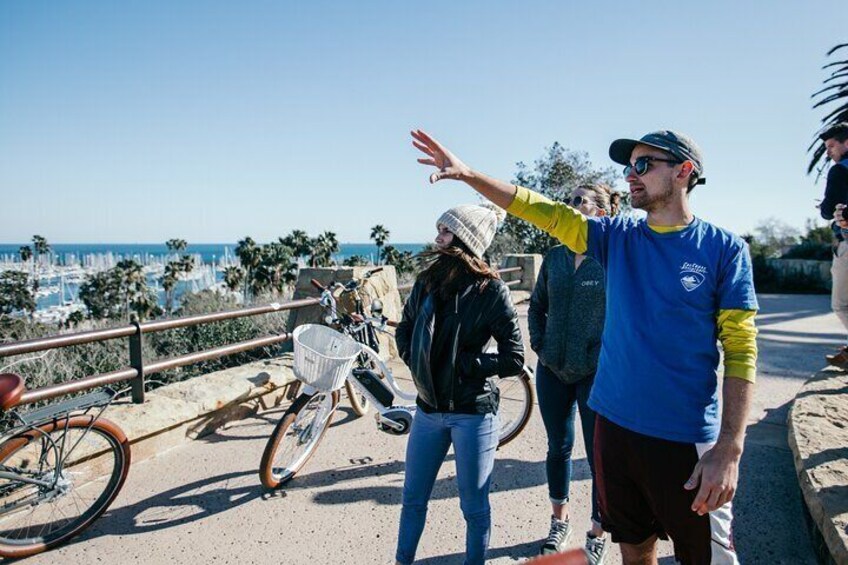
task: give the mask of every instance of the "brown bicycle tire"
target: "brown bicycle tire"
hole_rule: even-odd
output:
[[[11,543],[0,540],[0,556],[7,558],[21,558],[39,553],[62,544],[79,534],[92,524],[112,503],[120,491],[126,479],[131,462],[131,455],[129,442],[124,433],[117,425],[107,420],[88,415],[73,416],[66,420],[56,420],[22,432],[5,441],[0,447],[0,463],[4,462],[15,453],[32,442],[54,431],[72,428],[92,428],[88,433],[99,433],[108,440],[110,449],[115,455],[115,465],[111,473],[106,489],[82,515],[65,531],[55,537],[48,536],[36,541],[21,543]]]
[[[526,369],[521,374],[515,377],[507,377],[510,378],[515,378],[519,379],[527,399],[527,401],[523,415],[520,419],[520,423],[510,433],[499,439],[498,448],[505,446],[516,438],[526,427],[530,420],[535,402],[535,393],[531,378]]]
[[[338,405],[340,396],[339,390],[331,393],[317,393],[313,395],[302,394],[298,396],[279,421],[266,444],[260,464],[259,473],[260,480],[263,486],[269,489],[279,488],[292,479],[306,464],[318,448],[331,424],[332,415]],[[285,475],[278,478],[273,473],[274,458],[282,440],[290,427],[295,421],[298,415],[309,402],[318,395],[331,394],[332,402],[332,410],[318,436],[306,455],[295,468]]]

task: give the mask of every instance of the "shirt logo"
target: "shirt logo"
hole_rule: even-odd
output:
[[[691,292],[698,288],[704,281],[707,269],[704,267],[695,263],[684,262],[682,266],[681,266],[680,279],[682,285],[687,292]]]

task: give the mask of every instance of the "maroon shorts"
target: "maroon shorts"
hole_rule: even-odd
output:
[[[684,484],[689,478],[699,458],[709,446],[669,441],[640,434],[621,427],[598,415],[596,419],[594,442],[594,459],[600,511],[603,528],[610,533],[614,542],[638,545],[655,535],[673,541],[676,559],[683,564],[736,563],[730,531],[730,524],[732,519],[730,502],[713,513],[701,516],[690,509],[698,490],[684,490]]]

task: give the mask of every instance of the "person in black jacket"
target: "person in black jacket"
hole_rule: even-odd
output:
[[[833,225],[837,240],[831,269],[832,275],[832,309],[844,326],[848,331],[848,245],[843,234],[842,228],[848,228],[848,217],[843,216],[842,209],[848,202],[848,123],[843,122],[833,125],[821,134],[820,138],[825,144],[827,157],[833,161],[833,166],[829,169],[824,197],[820,205],[821,216],[828,220],[834,220]],[[829,363],[843,369],[848,369],[848,346],[843,346],[837,354],[825,356]]]
[[[587,534],[585,547],[593,565],[602,563],[608,548],[602,527],[598,506],[593,457],[593,444],[596,413],[587,405],[598,363],[605,317],[605,277],[603,267],[595,259],[573,252],[563,245],[550,248],[544,259],[529,305],[528,320],[531,347],[538,355],[536,382],[539,406],[547,436],[546,472],[552,516],[549,533],[541,548],[541,555],[557,553],[564,549],[572,532],[568,509],[572,464],[571,456],[575,437],[575,415],[579,406],[584,443],[592,477],[591,529]],[[588,217],[616,216],[620,205],[620,195],[601,182],[582,186],[573,191],[567,203]]]
[[[437,222],[436,250],[429,253],[430,265],[420,273],[406,303],[395,335],[399,352],[411,371],[418,394],[416,412],[407,446],[402,508],[396,556],[397,564],[412,564],[426,520],[427,507],[438,472],[450,446],[454,447],[460,504],[466,523],[466,565],[484,564],[491,526],[489,488],[499,434],[497,389],[488,379],[520,374],[524,360],[523,347],[516,313],[507,287],[483,257],[504,214],[496,207],[465,205],[449,209]],[[497,344],[497,353],[484,353],[486,345],[493,336]]]

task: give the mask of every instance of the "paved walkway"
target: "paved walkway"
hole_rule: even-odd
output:
[[[281,493],[267,493],[260,487],[256,471],[267,436],[282,413],[279,409],[233,424],[215,434],[133,466],[125,488],[107,514],[74,543],[21,563],[167,563],[196,565],[200,563],[392,564],[403,475],[404,440],[376,432],[371,416],[354,420],[348,408],[340,411],[325,441],[305,470]],[[742,563],[815,564],[802,517],[800,495],[786,438],[786,412],[801,383],[822,366],[823,355],[842,342],[838,321],[829,311],[827,296],[771,296],[761,296],[760,372],[736,501],[735,535]],[[538,410],[523,436],[498,453],[492,496],[494,524],[490,555],[492,564],[513,563],[534,555],[549,523],[544,464],[545,439]],[[419,552],[420,564],[444,565],[461,563],[464,527],[456,493],[454,460],[450,454],[435,487],[428,524]],[[583,531],[588,528],[589,473],[580,437],[576,444],[572,515],[576,526],[572,545],[582,544]],[[670,563],[671,546],[661,543],[661,563]],[[621,561],[615,546],[608,563]]]

